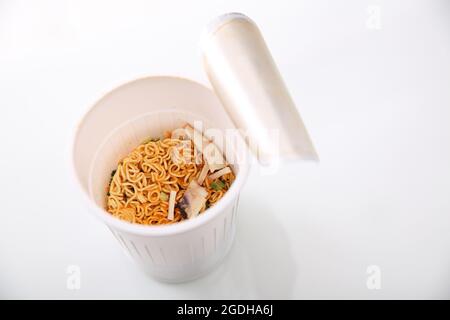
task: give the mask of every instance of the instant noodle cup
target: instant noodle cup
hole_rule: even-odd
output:
[[[109,228],[127,254],[149,273],[162,280],[169,281],[183,281],[198,277],[218,263],[228,252],[234,237],[236,226],[236,216],[239,194],[247,175],[248,163],[237,158],[246,153],[245,144],[237,139],[222,151],[237,177],[220,201],[195,218],[168,225],[151,226],[134,224],[118,219],[105,211],[106,191],[112,171],[119,161],[147,137],[159,137],[166,131],[180,127],[186,123],[203,123],[205,133],[209,127],[223,132],[234,127],[216,95],[206,87],[189,80],[173,77],[149,77],[136,80],[118,87],[99,100],[85,116],[78,128],[74,148],[74,157],[75,171],[83,193],[87,195],[90,208]]]
[[[316,159],[311,141],[256,25],[243,14],[227,14],[216,19],[208,28],[202,40],[203,59],[213,90],[191,80],[168,76],[145,77],[124,84],[112,90],[95,103],[84,116],[76,129],[72,158],[75,177],[82,195],[87,201],[90,211],[105,223],[127,255],[145,271],[159,280],[170,282],[179,282],[194,279],[204,274],[220,263],[230,249],[235,235],[239,196],[249,171],[248,150],[252,150],[262,163],[270,163],[275,157]],[[116,218],[106,211],[106,194],[112,171],[121,159],[148,137],[160,137],[167,131],[182,127],[187,123],[192,125],[220,148],[235,175],[235,179],[228,191],[212,206],[196,217],[167,225],[140,225]],[[277,143],[264,129],[275,130],[282,141]]]

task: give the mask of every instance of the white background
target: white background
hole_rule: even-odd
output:
[[[450,2],[446,1],[137,1],[24,1],[0,0],[0,134],[1,139],[0,180],[0,298],[168,298],[450,298]],[[87,107],[109,89],[125,81],[144,75],[180,75],[208,84],[200,62],[198,43],[203,26],[216,15],[230,11],[242,11],[258,23],[304,119],[321,159],[319,164],[299,163],[284,165],[275,175],[263,176],[255,166],[241,196],[237,237],[231,253],[220,267],[202,279],[179,285],[161,284],[144,275],[125,256],[109,231],[90,214],[77,196],[69,174],[68,154],[72,129]],[[81,268],[81,290],[68,290],[66,268],[75,264]],[[369,290],[366,284],[369,265],[378,265],[381,271],[381,290]],[[372,7],[380,12],[380,30],[371,16]]]

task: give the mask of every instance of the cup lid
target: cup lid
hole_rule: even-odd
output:
[[[256,156],[261,164],[268,165],[279,158],[286,159],[318,160],[317,154],[293,100],[290,95],[275,64],[261,33],[255,23],[245,15],[238,13],[229,13],[218,17],[208,25],[202,37],[201,48],[204,66],[210,82],[212,86],[235,125],[242,133],[250,149]]]

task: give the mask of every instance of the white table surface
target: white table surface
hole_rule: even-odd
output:
[[[446,1],[125,1],[7,1],[0,1],[0,132],[2,141],[0,187],[1,194],[0,225],[0,298],[128,298],[145,299],[168,298],[450,298],[450,3]],[[69,173],[68,153],[72,129],[87,107],[103,93],[122,82],[144,75],[178,75],[207,83],[198,50],[198,42],[203,27],[213,16],[230,11],[241,11],[253,18],[260,26],[307,126],[321,159],[320,163],[293,163],[285,165],[272,175],[263,175],[255,166],[241,195],[237,237],[231,253],[220,267],[202,279],[179,285],[162,284],[142,274],[126,257],[106,227],[86,211],[85,204],[77,197]],[[81,286],[79,290],[69,290],[66,285],[68,265],[80,266]],[[381,288],[373,290],[367,286],[367,268],[372,265],[379,267]]]

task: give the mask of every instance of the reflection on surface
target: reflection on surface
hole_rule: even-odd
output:
[[[291,253],[291,248],[285,231],[276,219],[275,213],[270,211],[260,199],[246,199],[241,198],[239,206],[237,231],[234,243],[230,253],[219,267],[207,276],[192,282],[178,285],[179,289],[200,298],[208,298],[213,299],[217,298],[232,299],[237,298],[273,299],[291,298],[296,276],[296,265]]]

